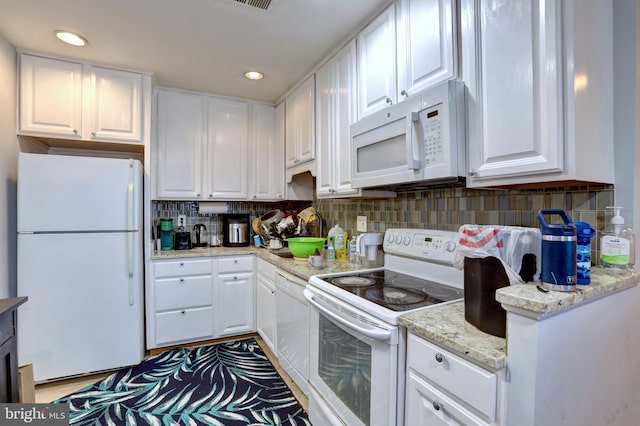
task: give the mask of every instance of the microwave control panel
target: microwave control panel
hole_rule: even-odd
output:
[[[442,104],[439,104],[430,108],[420,111],[420,120],[424,137],[424,164],[426,167],[444,163],[444,158],[442,114],[441,108]]]

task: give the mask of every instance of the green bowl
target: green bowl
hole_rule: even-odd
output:
[[[293,256],[299,258],[308,258],[310,255],[314,254],[316,249],[321,253],[325,239],[317,237],[294,237],[286,239],[289,249]]]

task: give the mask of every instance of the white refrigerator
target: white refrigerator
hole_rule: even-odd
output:
[[[138,160],[18,153],[18,256],[17,294],[30,299],[18,309],[18,365],[33,364],[34,380],[38,382],[137,364],[144,357],[144,325],[142,219],[142,166]]]

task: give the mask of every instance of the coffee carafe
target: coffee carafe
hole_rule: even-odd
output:
[[[382,250],[381,250],[384,233],[364,233],[356,236],[356,251],[361,263],[365,267],[373,267],[380,266],[383,261]]]
[[[193,230],[196,242],[195,241],[194,247],[207,247],[209,238],[208,237],[207,227],[203,224],[197,224],[193,226]]]

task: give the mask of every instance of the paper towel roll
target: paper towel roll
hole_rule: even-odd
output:
[[[222,214],[227,213],[228,207],[226,202],[199,202],[198,213],[201,214]]]

